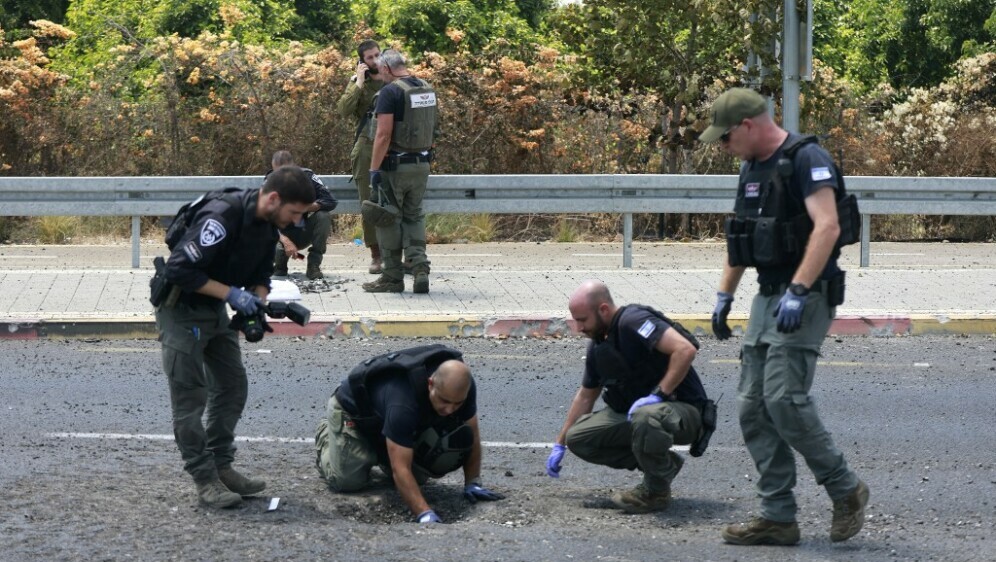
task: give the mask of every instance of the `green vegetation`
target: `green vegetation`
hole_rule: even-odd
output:
[[[550,0],[145,0],[0,0],[0,175],[261,175],[273,150],[283,148],[320,173],[348,173],[352,126],[334,113],[335,103],[355,66],[354,45],[369,37],[409,53],[415,73],[433,82],[440,94],[444,135],[439,140],[435,173],[733,173],[737,163],[718,148],[697,143],[711,101],[725,88],[757,77],[764,91],[777,94],[781,81],[770,45],[780,30],[782,1],[666,0],[652,3],[600,0],[561,5]],[[830,136],[827,145],[849,174],[996,176],[996,51],[996,4],[991,0],[816,0],[814,81],[803,86],[803,128]],[[616,236],[617,216],[467,216],[432,216],[429,235],[435,240],[566,239]],[[883,220],[875,236],[994,238],[993,220],[920,217],[904,230]],[[32,236],[54,240],[80,237],[91,221],[0,219],[3,240]],[[680,236],[709,237],[721,229],[717,217],[698,216],[680,221]],[[770,72],[763,77],[743,74],[748,52],[759,54]],[[655,216],[636,217],[636,234],[656,232]],[[339,217],[338,232],[357,237],[354,217]],[[107,219],[102,231],[127,232],[127,219]]]

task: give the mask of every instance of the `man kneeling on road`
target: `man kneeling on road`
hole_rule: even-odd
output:
[[[586,461],[615,468],[644,471],[643,482],[630,491],[614,494],[611,502],[628,513],[644,513],[665,509],[671,500],[671,483],[683,466],[683,458],[670,448],[675,444],[691,444],[702,436],[702,407],[706,404],[707,396],[698,376],[691,364],[696,355],[694,337],[682,328],[654,310],[640,305],[616,306],[606,285],[598,281],[586,281],[569,298],[569,310],[579,329],[590,338],[582,383],[570,406],[565,423],[554,444],[546,469],[549,476],[559,478],[562,460],[567,449]],[[605,391],[603,398],[608,407],[591,413],[603,387]]]
[[[440,478],[462,466],[465,480],[464,497],[470,502],[499,500],[505,497],[482,487],[480,475],[482,455],[476,404],[476,385],[459,351],[437,344],[406,349],[368,359],[353,369],[328,401],[326,418],[319,422],[316,437],[317,468],[331,490],[338,492],[358,491],[369,484],[374,464],[392,476],[397,489],[418,523],[438,523],[442,520],[427,503],[419,487],[430,478]]]

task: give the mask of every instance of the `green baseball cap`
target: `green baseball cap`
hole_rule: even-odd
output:
[[[719,96],[711,107],[711,125],[699,136],[699,140],[704,143],[715,142],[730,128],[740,123],[745,119],[755,117],[767,111],[767,104],[766,99],[754,90],[743,88],[732,88]]]

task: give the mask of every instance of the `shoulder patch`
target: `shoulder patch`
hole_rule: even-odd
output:
[[[816,168],[811,168],[811,177],[813,181],[820,181],[830,179],[832,176],[830,169],[827,167],[820,167]]]
[[[194,241],[190,241],[184,246],[183,250],[186,255],[188,259],[191,263],[196,263],[203,257],[198,246]]]
[[[222,241],[225,237],[227,233],[223,225],[215,219],[208,219],[202,228],[200,235],[200,245],[203,247],[208,247],[216,244]]]
[[[646,339],[652,335],[656,329],[656,325],[648,318],[641,326],[637,331],[640,335]]]

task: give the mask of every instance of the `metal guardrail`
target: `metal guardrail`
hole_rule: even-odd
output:
[[[622,213],[624,225],[623,267],[632,266],[632,213],[728,213],[732,211],[737,177],[730,175],[431,175],[423,207],[427,213]],[[0,177],[0,216],[57,216],[61,215],[132,216],[132,266],[138,268],[140,216],[172,216],[182,204],[210,190],[231,186],[249,188],[260,186],[260,176],[196,176],[192,177]],[[996,215],[996,178],[888,177],[850,176],[846,178],[848,190],[857,196],[862,214],[861,266],[868,266],[871,214],[975,215]],[[356,189],[347,176],[319,176],[340,203],[334,213],[359,213]]]

